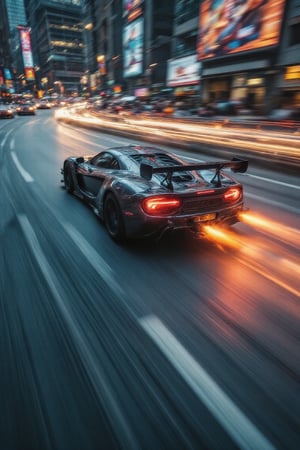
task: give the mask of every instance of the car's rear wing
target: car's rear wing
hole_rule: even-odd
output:
[[[245,173],[248,167],[248,161],[237,158],[234,158],[230,161],[224,161],[208,162],[189,165],[180,165],[157,167],[153,167],[152,165],[145,163],[141,163],[140,170],[140,176],[149,181],[152,179],[153,174],[161,173],[165,173],[166,175],[165,179],[162,181],[167,182],[168,189],[172,189],[172,184],[171,180],[174,172],[182,172],[191,171],[210,170],[215,169],[216,173],[213,178],[212,183],[215,179],[217,186],[221,186],[221,178],[220,173],[222,169],[229,168],[234,172]]]

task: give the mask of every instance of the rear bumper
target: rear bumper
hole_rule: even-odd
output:
[[[134,216],[125,216],[125,222],[126,234],[128,238],[137,238],[150,237],[154,235],[160,235],[166,233],[164,232],[179,230],[188,230],[195,233],[200,234],[205,225],[225,225],[230,226],[240,221],[239,218],[239,214],[245,210],[243,204],[239,204],[225,210],[211,212],[216,216],[212,219],[206,220],[202,220],[208,213],[185,216],[167,217],[156,217],[144,216],[140,217]]]

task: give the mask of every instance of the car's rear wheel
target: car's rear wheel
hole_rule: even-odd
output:
[[[64,182],[65,188],[68,193],[72,194],[74,190],[74,184],[72,176],[71,169],[69,166],[65,166],[64,171]]]
[[[108,194],[105,200],[104,207],[104,222],[107,230],[111,238],[118,242],[121,242],[125,240],[125,230],[121,210],[119,205],[114,195],[112,194]]]

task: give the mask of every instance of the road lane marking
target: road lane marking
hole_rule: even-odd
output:
[[[15,130],[13,129],[11,129],[11,130],[7,132],[2,140],[0,146],[1,144],[1,150],[3,150],[5,144],[9,136],[12,132],[13,131]]]
[[[300,186],[294,185],[289,183],[283,182],[276,180],[271,179],[264,177],[259,176],[250,174],[249,175],[248,173],[244,175],[253,178],[255,178],[263,181],[268,182],[275,184],[281,185],[287,187],[300,190]]]
[[[265,177],[260,176],[247,173],[243,174],[239,174],[239,175],[247,177],[254,178],[270,183],[276,184],[290,188],[300,190],[300,186],[284,182],[277,180],[272,179]],[[203,163],[201,162],[206,162],[205,160],[201,160],[197,158],[189,157],[182,156],[181,154],[177,155],[187,160],[192,160],[190,161],[198,162]]]
[[[289,212],[299,215],[300,209],[300,208],[294,207],[289,205],[285,203],[281,203],[270,199],[266,200],[266,198],[259,195],[252,194],[247,192],[248,193],[244,193],[244,199],[246,202],[247,198],[250,198],[260,203],[265,204],[269,206],[273,206],[279,209],[277,210],[283,209]]]
[[[140,323],[145,331],[153,340],[167,358],[180,374],[194,392],[206,406],[213,415],[242,450],[258,449],[261,450],[275,450],[275,448],[221,389],[201,366],[197,362],[156,316],[152,315],[140,319]]]
[[[35,259],[50,290],[61,315],[67,326],[78,354],[81,359],[86,371],[88,377],[98,397],[99,404],[105,408],[112,427],[116,427],[119,431],[119,439],[122,446],[135,450],[139,450],[140,448],[125,416],[122,412],[119,404],[108,382],[101,365],[101,361],[98,361],[92,351],[88,340],[82,332],[76,320],[73,316],[71,310],[67,308],[66,304],[60,293],[63,289],[54,271],[48,261],[41,247],[33,228],[26,215],[20,214],[17,218]]]
[[[10,143],[10,150],[13,150],[14,149],[15,141],[13,137]]]
[[[18,159],[15,153],[12,150],[11,155],[11,156],[19,172],[26,182],[33,182],[34,180],[28,172],[23,168]]]
[[[118,297],[124,297],[124,290],[120,287],[119,283],[115,281],[113,270],[111,268],[107,263],[95,250],[83,236],[83,235],[76,230],[70,223],[60,222],[68,234],[98,274],[105,282],[109,288],[113,290]]]

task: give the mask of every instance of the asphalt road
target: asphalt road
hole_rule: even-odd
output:
[[[32,117],[18,117],[0,122],[0,222],[1,244],[0,275],[0,395],[1,401],[0,450],[179,449],[300,449],[300,288],[299,275],[300,237],[299,176],[250,167],[248,173],[237,175],[244,183],[246,204],[251,208],[246,223],[239,224],[225,237],[197,241],[183,234],[172,235],[157,243],[140,242],[120,247],[109,239],[103,226],[88,207],[62,189],[60,170],[63,160],[70,155],[94,154],[107,147],[133,141],[125,138],[72,127],[55,121],[52,110],[45,110]],[[185,153],[186,158],[211,159],[206,155]]]

